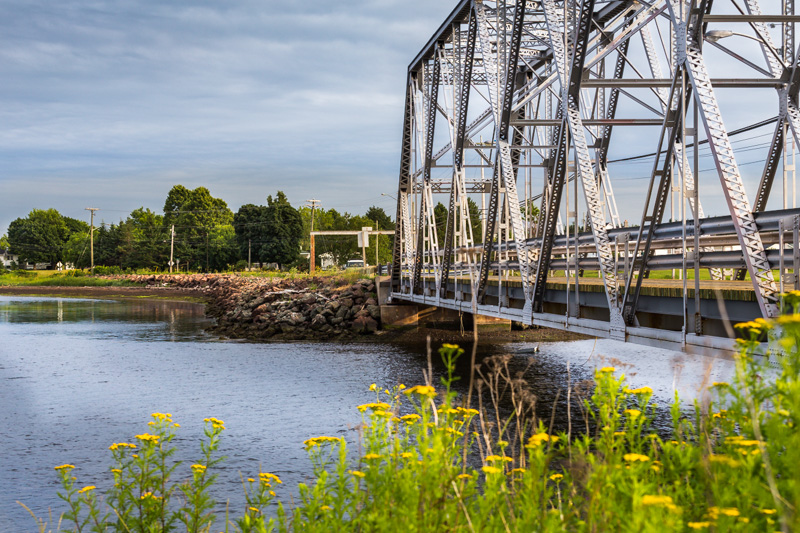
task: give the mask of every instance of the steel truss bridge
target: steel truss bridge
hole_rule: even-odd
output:
[[[800,144],[800,58],[796,49],[794,0],[774,0],[763,9],[757,0],[462,0],[408,67],[390,298],[635,342],[693,351],[730,349],[731,322],[778,315],[783,291],[800,288],[797,274],[799,213],[789,187],[794,173],[794,146]],[[612,185],[626,173],[620,159],[646,161],[635,208],[641,219],[622,223]],[[751,204],[740,169],[742,153],[755,149],[739,140],[766,130],[761,179]],[[783,210],[766,209],[777,173],[783,172]],[[726,214],[705,217],[703,201]],[[723,121],[723,109],[740,128],[729,130]],[[697,179],[709,164],[717,178]],[[665,269],[681,279],[656,280]]]

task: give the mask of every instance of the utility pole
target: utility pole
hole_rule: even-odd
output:
[[[94,271],[94,264],[93,241],[93,231],[94,227],[93,224],[93,220],[95,212],[99,210],[99,208],[85,208],[85,210],[89,210],[91,214],[90,219],[90,259],[91,269],[90,271],[92,275]]]
[[[376,246],[375,255],[376,259],[375,263],[376,267],[376,275],[380,275],[379,255],[378,254],[378,246],[380,234],[376,234]],[[375,224],[376,231],[382,229],[378,226],[378,222],[376,219]]]
[[[207,229],[206,238],[206,273],[210,272],[209,271],[209,233]]]
[[[251,269],[251,239],[249,239],[248,242],[248,273]]]
[[[171,242],[170,251],[169,272],[172,273],[173,271],[173,266],[174,240],[175,232],[174,225],[172,225],[171,228]]]
[[[315,199],[311,199],[307,201],[306,207],[311,207],[310,246],[310,254],[309,273],[313,275],[315,268],[315,237],[313,233],[314,229],[314,218],[315,210],[316,206],[321,204],[320,200]]]

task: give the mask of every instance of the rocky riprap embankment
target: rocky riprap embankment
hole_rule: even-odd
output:
[[[256,278],[228,275],[158,275],[146,276],[108,276],[127,280],[151,287],[167,287],[202,293],[207,299],[206,314],[216,319],[218,323],[211,329],[216,333],[233,338],[298,340],[329,339],[371,334],[379,330],[380,310],[375,282],[365,279],[353,283],[333,278],[306,278],[302,279]]]

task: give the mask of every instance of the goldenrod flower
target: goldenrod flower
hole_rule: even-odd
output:
[[[213,417],[208,417],[210,418],[204,418],[204,422],[212,424],[212,428],[215,429],[219,429],[223,430],[225,429],[224,425],[224,421],[221,420]]]
[[[258,508],[254,507],[249,507],[248,509],[253,512],[256,513],[260,513],[260,510]]]
[[[356,407],[360,412],[364,412],[368,409],[374,411],[385,411],[389,410],[391,406],[389,404],[382,402],[375,402],[371,403],[363,404]]]
[[[193,464],[192,466],[191,464],[191,469],[196,472],[203,472],[208,468],[204,465],[200,464]]]
[[[632,394],[652,394],[653,392],[652,388],[646,386],[644,387],[633,389],[625,389],[625,392]]]
[[[157,435],[153,435],[145,433],[146,434],[137,435],[134,437],[144,442],[150,442],[157,443],[160,437]]]
[[[410,425],[420,419],[420,415],[416,414],[409,414],[401,417],[400,418],[402,421]]]
[[[369,390],[372,391],[376,391],[377,389],[377,385],[374,383],[373,383],[369,386]]]
[[[307,439],[304,443],[307,450],[315,446],[320,446],[325,443],[341,442],[343,439],[335,437],[323,436]]]
[[[777,513],[776,509],[763,509],[759,511],[762,512],[760,513],[767,515],[772,515]]]
[[[549,479],[555,482],[557,482],[563,479],[563,475],[559,473],[557,473],[550,476],[549,475]]]
[[[255,479],[253,478],[248,478],[248,482],[253,483],[255,482]]]
[[[398,390],[403,390],[407,387],[405,385],[401,383],[402,384],[398,385]]]
[[[366,460],[373,460],[380,459],[382,456],[378,454],[373,453],[369,453],[362,457]]]
[[[603,367],[599,369],[599,372],[604,373],[612,373],[616,371],[616,368],[614,367]]]
[[[630,462],[646,462],[650,460],[649,456],[633,453],[628,453],[623,456],[624,460]]]
[[[470,479],[472,478],[472,474],[468,474],[464,473],[466,474],[461,474],[457,476],[457,479]]]
[[[70,470],[75,468],[75,466],[70,464],[66,464],[62,465],[54,467],[55,471],[56,469],[57,471],[67,469],[65,470]]]
[[[692,529],[701,529],[710,527],[711,523],[711,522],[706,521],[702,521],[700,522],[687,522],[687,526]]]
[[[400,454],[400,457],[407,459],[414,457],[414,454],[409,452],[404,452]]]
[[[322,505],[324,506],[320,507],[320,510],[324,511],[328,511],[331,510],[331,507],[327,505]]]
[[[281,479],[276,475],[271,473],[259,473],[259,477],[262,481],[266,482],[270,482],[273,481],[279,484],[283,483]]]
[[[492,466],[484,466],[483,468],[482,466],[482,471],[488,474],[498,474],[502,473],[502,469]]]
[[[96,489],[96,487],[92,485],[91,485],[84,487],[77,492],[80,494]]]
[[[405,391],[404,392],[405,395],[417,394],[421,396],[431,397],[432,398],[436,396],[436,392],[433,386],[419,385],[412,387]]]
[[[724,387],[728,387],[729,385],[729,383],[725,382],[713,382],[712,386],[721,388]]]
[[[536,447],[540,445],[545,442],[549,442],[554,443],[558,441],[559,437],[546,434],[548,433],[539,433],[530,437],[526,446],[527,447]]]
[[[349,473],[354,476],[359,478],[363,478],[367,475],[365,473],[360,471],[354,470],[350,470]]]
[[[728,456],[719,454],[712,454],[708,456],[711,463],[718,463],[725,464],[731,467],[735,467],[739,466],[739,462],[733,459]]]
[[[673,499],[669,496],[661,495],[643,495],[641,502],[642,505],[651,506],[665,506],[674,505]]]
[[[499,461],[506,462],[512,462],[513,460],[512,458],[504,456],[492,455],[486,457],[486,461],[491,462]]]
[[[642,412],[636,409],[626,409],[624,412],[632,418],[636,418],[640,416],[641,416]]]

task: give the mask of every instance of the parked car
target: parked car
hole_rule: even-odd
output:
[[[349,269],[356,268],[362,269],[366,267],[363,260],[357,259],[350,259],[352,260],[348,260],[345,266],[345,269]]]

